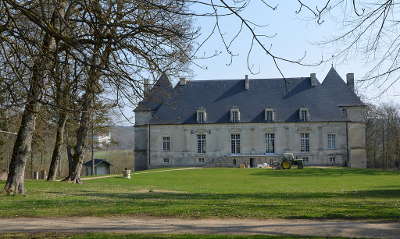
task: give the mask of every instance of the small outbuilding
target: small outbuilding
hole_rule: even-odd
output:
[[[110,174],[110,170],[111,164],[107,161],[104,159],[94,159],[95,173],[95,175],[108,175]],[[92,170],[93,161],[91,159],[83,164],[85,168],[85,174],[86,176],[90,176],[93,175]]]

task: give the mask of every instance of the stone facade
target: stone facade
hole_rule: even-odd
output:
[[[298,158],[303,158],[305,165],[328,166],[346,166],[358,168],[366,168],[364,107],[352,92],[347,94],[354,99],[352,104],[331,104],[330,108],[336,108],[328,112],[335,117],[330,122],[328,114],[315,115],[324,107],[314,106],[309,106],[303,103],[299,104],[298,111],[294,111],[285,122],[281,122],[284,112],[275,107],[265,107],[265,119],[261,119],[260,122],[248,122],[255,116],[243,115],[249,119],[236,122],[230,118],[230,122],[220,122],[208,118],[211,113],[216,116],[217,112],[208,113],[206,107],[193,107],[193,114],[189,122],[179,123],[182,117],[175,115],[166,115],[171,118],[176,117],[176,123],[164,123],[160,117],[164,114],[159,104],[150,105],[146,108],[141,105],[135,111],[135,170],[143,170],[152,168],[167,167],[197,166],[206,167],[239,167],[243,165],[254,167],[262,163],[269,163],[275,158],[286,152],[292,153]],[[311,82],[305,89],[315,89],[316,94],[321,95],[318,90],[325,94],[324,85],[320,86],[314,75],[308,79],[304,79]],[[232,152],[232,134],[240,136],[240,152]],[[331,70],[326,77],[329,84],[334,85],[339,77],[336,72]],[[272,153],[267,150],[267,134],[274,136],[274,144]],[[273,120],[267,122],[267,110],[274,110]],[[306,115],[307,120],[303,121],[300,114],[303,109],[307,110]],[[246,91],[251,90],[251,82],[246,78],[249,82],[243,85]],[[232,109],[238,106],[226,107],[227,114],[232,114]],[[179,106],[169,108],[177,111],[170,113],[175,114],[180,112]],[[301,138],[306,135],[307,148],[303,145]],[[162,77],[157,84],[163,84],[169,87],[167,82],[162,82]],[[175,89],[186,85],[181,81]],[[198,112],[207,113],[199,118]],[[187,108],[187,102],[181,103]],[[221,84],[220,88],[227,87]],[[254,109],[261,112],[263,109]],[[175,103],[179,105],[179,99]],[[156,111],[162,111],[158,115]],[[301,120],[292,119],[297,117]]]
[[[365,124],[361,122],[306,122],[302,123],[249,123],[170,125],[159,125],[137,124],[135,130],[135,156],[136,160],[135,164],[136,170],[164,167],[197,166],[208,166],[239,167],[240,164],[255,165],[267,162],[283,153],[288,152],[294,153],[296,157],[305,159],[305,165],[333,166],[348,166],[360,168],[366,168],[365,143]],[[266,154],[266,141],[265,134],[274,132],[275,138],[275,153]],[[233,133],[240,134],[240,154],[231,154],[231,137]],[[301,152],[300,133],[309,133],[309,152]],[[198,153],[197,135],[206,134],[206,140],[205,153]],[[328,149],[328,134],[335,134],[335,148]],[[163,151],[163,137],[170,137],[170,151]],[[135,115],[140,118],[140,114]]]

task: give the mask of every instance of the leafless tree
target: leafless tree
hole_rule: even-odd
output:
[[[394,105],[387,105],[376,106],[369,106],[369,113],[367,119],[367,146],[368,166],[376,168],[400,168],[400,112],[398,106]]]
[[[299,6],[297,13],[312,17],[319,24],[323,24],[328,21],[333,15],[342,20],[343,26],[343,31],[333,35],[331,39],[320,43],[327,45],[335,44],[340,46],[339,50],[332,56],[337,58],[348,59],[355,56],[361,56],[373,65],[361,81],[366,83],[367,85],[374,84],[381,88],[381,95],[400,80],[400,58],[400,37],[399,33],[400,27],[400,17],[398,14],[400,7],[399,3],[393,0],[366,1],[362,0],[335,0],[313,1],[297,0]]]

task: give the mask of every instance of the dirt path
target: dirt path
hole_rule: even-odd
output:
[[[160,173],[174,171],[187,170],[200,169],[202,168],[196,167],[193,167],[189,168],[185,168],[171,169],[156,171],[146,171],[134,172],[133,171],[132,176],[142,174],[147,174]],[[107,178],[122,176],[123,175],[116,174],[112,174],[114,175],[97,176],[93,177],[85,177],[81,178],[82,181],[93,180]]]
[[[199,220],[187,219],[179,219],[173,218],[165,219],[146,217],[141,218],[123,217],[110,217],[106,218],[88,217],[76,217],[74,218],[32,218],[0,219],[0,233],[13,232],[74,232],[78,233],[87,232],[109,232],[132,233],[165,233],[180,234],[184,233],[199,234],[258,234],[281,235],[331,236],[375,238],[400,238],[400,223],[392,222],[355,221],[313,220],[282,220],[278,219],[267,220],[245,219],[203,219]]]

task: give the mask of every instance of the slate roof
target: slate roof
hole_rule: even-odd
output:
[[[107,161],[104,159],[94,159],[95,164],[96,168],[99,164],[104,163],[110,166],[111,164]],[[88,160],[90,161],[87,161],[82,165],[90,167],[92,166],[92,160]]]
[[[275,112],[275,122],[299,122],[299,109],[303,107],[308,108],[310,115],[310,121],[346,121],[339,105],[358,106],[363,104],[359,98],[346,84],[333,67],[332,67],[322,83],[317,82],[316,86],[312,86],[310,77],[268,79],[250,79],[250,87],[247,91],[244,86],[244,79],[236,80],[211,80],[189,81],[184,85],[178,85],[174,88],[167,88],[161,96],[162,102],[152,108],[154,112],[150,124],[187,124],[196,123],[196,110],[202,107],[207,111],[207,123],[230,123],[230,109],[235,106],[240,109],[240,122],[266,122],[264,117],[266,108],[273,108]],[[140,111],[140,105],[135,111]],[[160,91],[153,88],[154,92]]]

